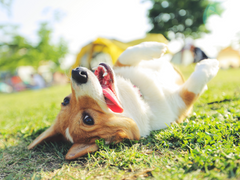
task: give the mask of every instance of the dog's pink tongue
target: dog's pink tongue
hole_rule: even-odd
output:
[[[103,86],[103,93],[106,99],[106,101],[108,108],[109,108],[114,112],[118,113],[122,113],[123,111],[123,109],[114,93],[108,88],[106,87],[105,89]]]

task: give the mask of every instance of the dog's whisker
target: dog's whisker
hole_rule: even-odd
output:
[[[106,103],[106,101],[99,98],[95,98],[98,100],[102,102]]]
[[[93,67],[92,70],[94,70],[94,71],[99,67]]]

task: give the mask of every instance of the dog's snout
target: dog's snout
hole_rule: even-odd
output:
[[[84,68],[78,67],[72,70],[72,77],[76,82],[81,84],[86,83],[88,79],[88,75],[86,70]]]

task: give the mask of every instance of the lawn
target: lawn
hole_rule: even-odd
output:
[[[206,179],[240,179],[240,173],[240,83],[240,69],[231,69],[227,70],[220,70],[217,76],[209,84],[209,88],[199,99],[195,104],[192,114],[186,118],[184,123],[178,124],[174,124],[169,128],[157,131],[153,131],[151,135],[138,141],[133,141],[125,140],[124,142],[114,145],[105,145],[103,139],[97,142],[101,150],[80,158],[74,161],[65,161],[64,157],[71,146],[69,143],[50,143],[37,146],[34,150],[27,150],[27,145],[48,127],[52,124],[60,108],[60,104],[65,96],[70,93],[70,86],[56,86],[41,90],[9,94],[0,94],[1,103],[0,106],[0,179],[94,179]],[[192,66],[188,67],[179,67],[183,72],[185,77],[188,77],[195,67]]]

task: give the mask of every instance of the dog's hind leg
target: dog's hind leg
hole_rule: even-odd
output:
[[[185,108],[180,109],[180,114],[179,118],[177,122],[182,122],[182,121],[189,112],[191,109],[193,104],[200,95],[206,88],[207,90],[207,84],[217,73],[219,68],[219,64],[218,60],[214,59],[207,59],[209,60],[204,60],[197,64],[194,71],[189,78],[181,87],[179,91],[179,94],[181,98],[184,102],[185,104]]]
[[[165,44],[156,42],[143,42],[143,43],[127,48],[120,56],[118,59],[117,63],[116,61],[115,67],[130,66],[136,66],[140,61],[145,60],[150,60],[159,58],[166,52],[166,48],[167,49]]]

